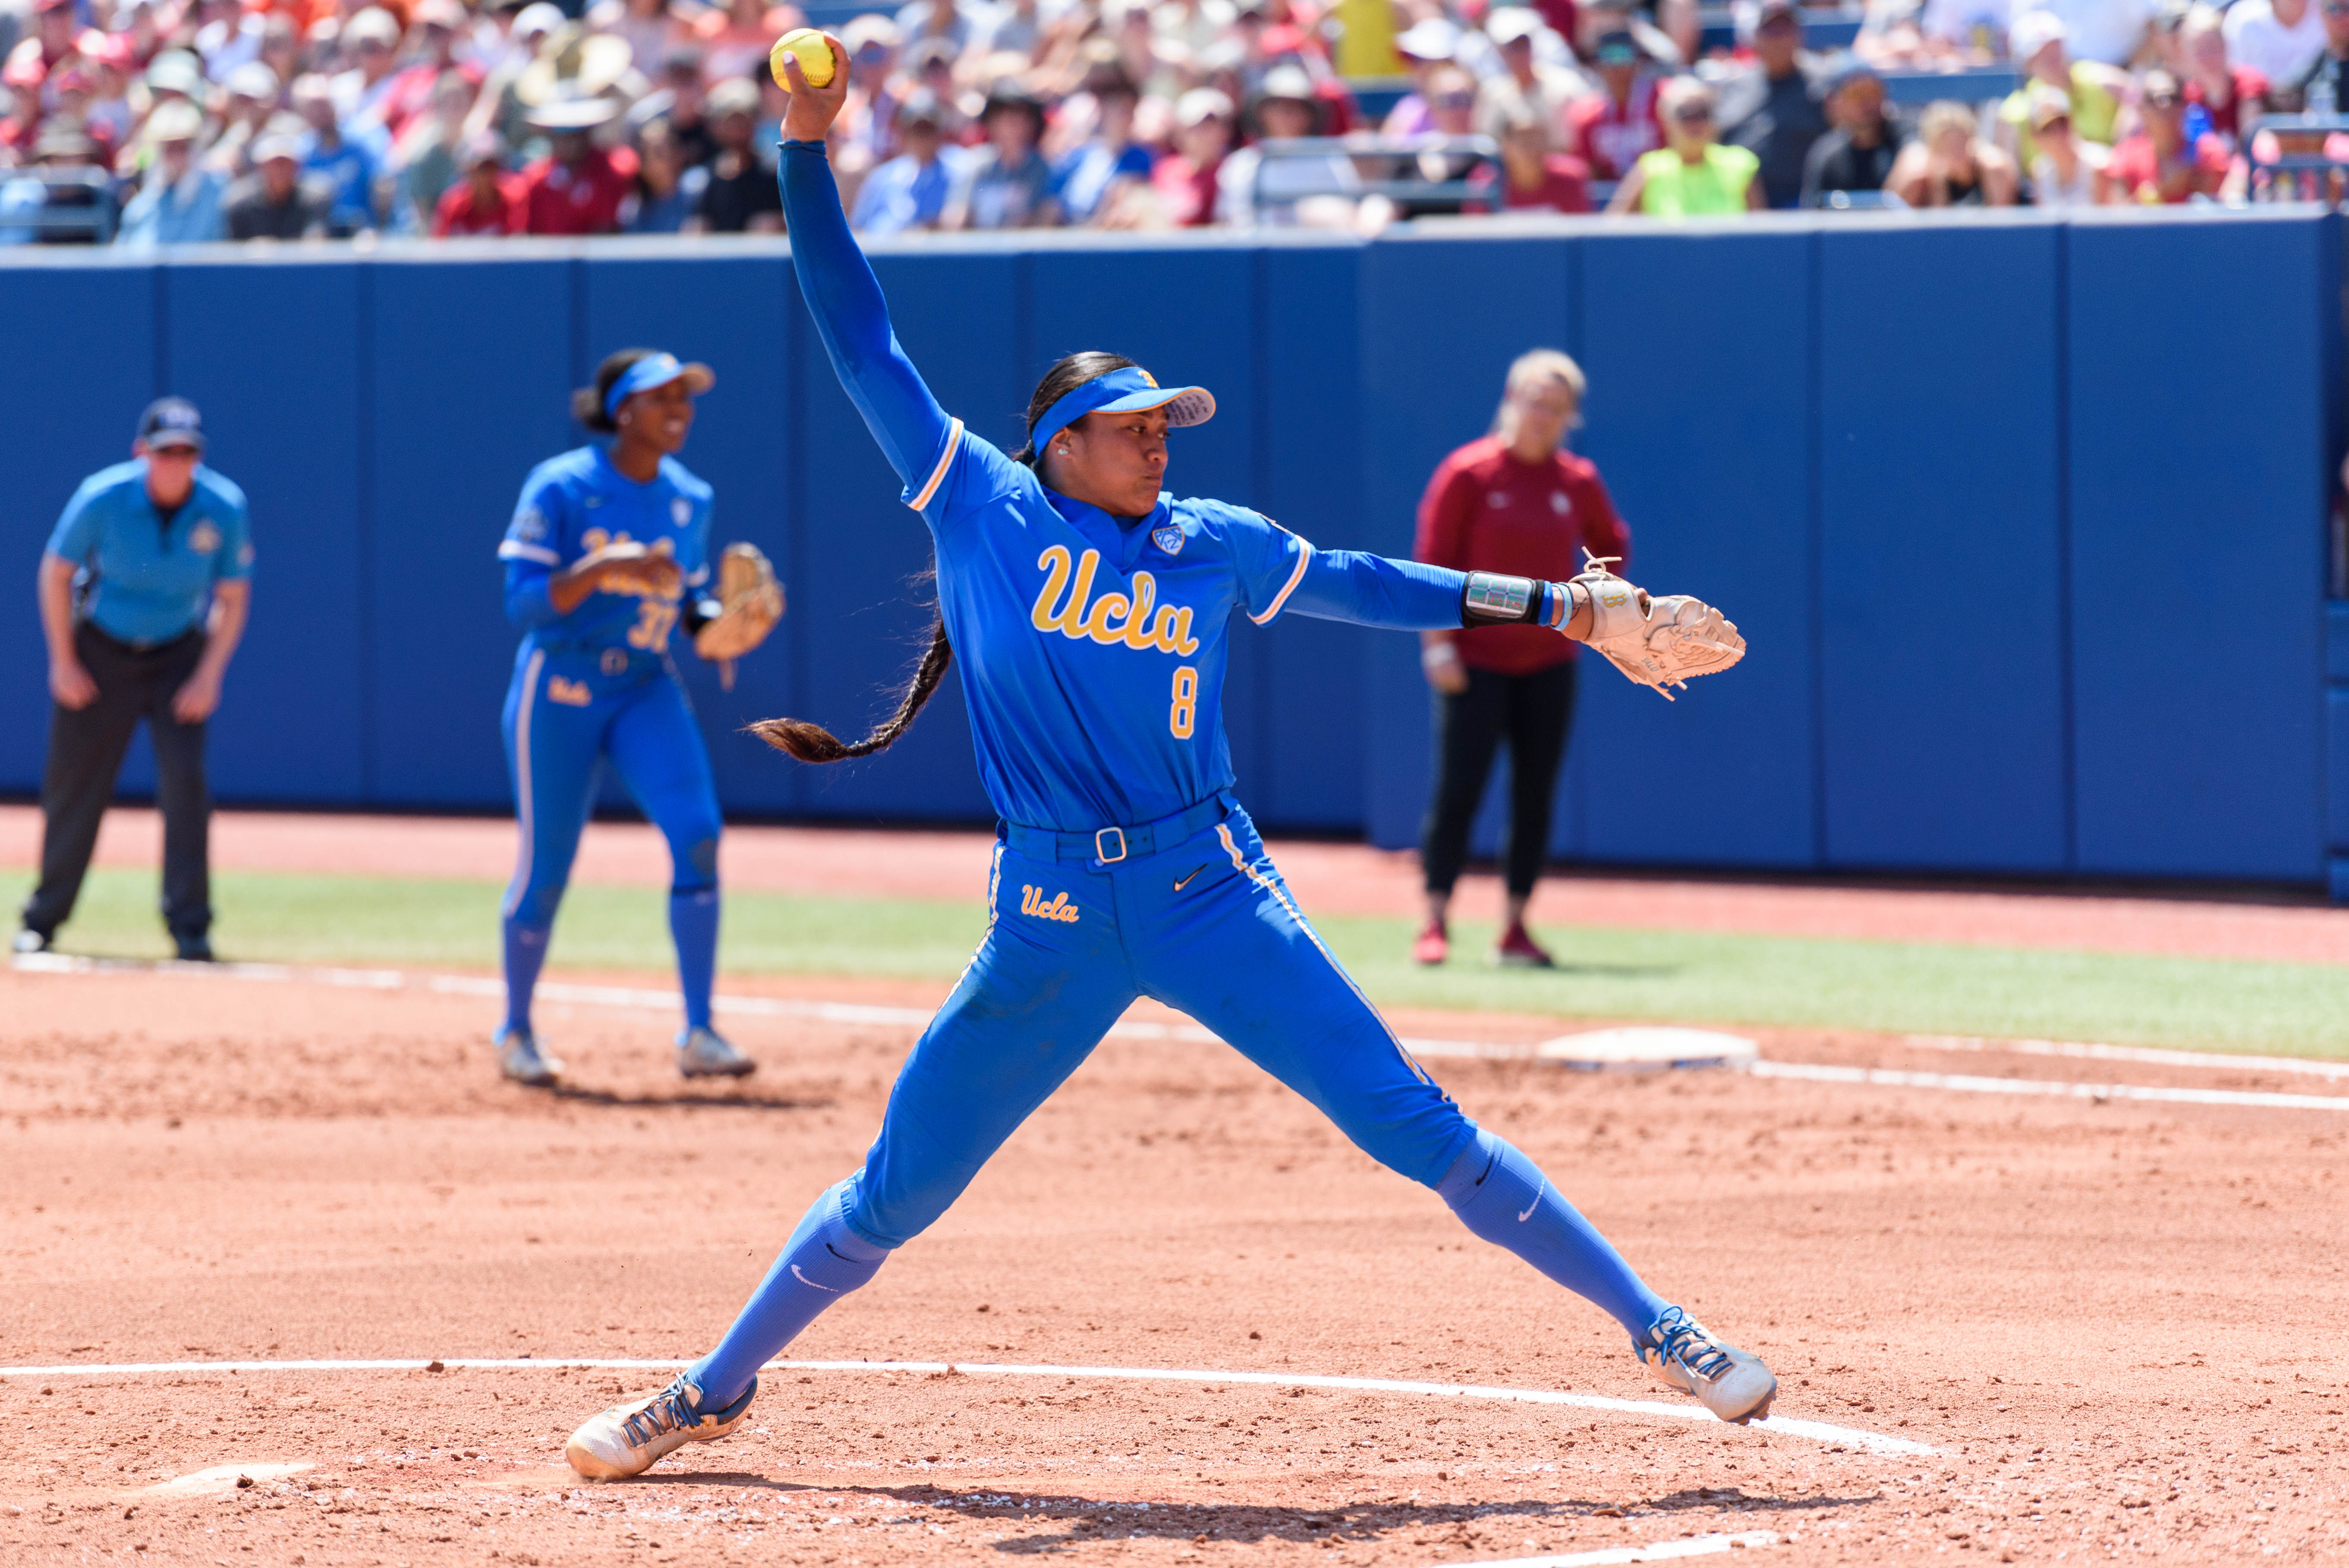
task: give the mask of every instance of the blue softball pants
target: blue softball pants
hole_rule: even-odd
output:
[[[868,1281],[886,1256],[938,1219],[1004,1140],[1078,1068],[1135,998],[1147,995],[1185,1012],[1319,1109],[1358,1146],[1386,1166],[1436,1191],[1474,1233],[1504,1246],[1609,1311],[1637,1336],[1666,1306],[1519,1150],[1472,1122],[1412,1057],[1306,922],[1245,812],[1232,805],[1223,820],[1172,847],[1115,863],[1035,860],[999,842],[989,882],[990,924],[978,953],[902,1068],[862,1169],[818,1197],[726,1338],[690,1372],[708,1408],[736,1399],[762,1365],[837,1296]]]
[[[506,699],[502,725],[521,836],[520,857],[503,903],[509,1028],[528,1029],[531,995],[605,765],[611,765],[638,807],[664,835],[671,853],[670,923],[678,954],[688,1027],[708,1026],[718,931],[717,854],[722,824],[709,759],[682,686],[665,657],[612,650],[551,650],[524,643]]]

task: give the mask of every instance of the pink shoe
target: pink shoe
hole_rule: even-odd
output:
[[[1422,931],[1413,944],[1413,956],[1415,963],[1424,966],[1443,965],[1448,957],[1448,935],[1444,922],[1432,919]]]
[[[1552,956],[1533,940],[1521,923],[1511,926],[1501,940],[1495,951],[1495,962],[1506,967],[1548,968],[1555,966]]]

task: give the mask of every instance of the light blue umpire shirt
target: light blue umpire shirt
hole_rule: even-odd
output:
[[[137,647],[159,646],[203,625],[216,583],[250,578],[254,557],[244,494],[233,481],[199,463],[189,499],[166,519],[147,493],[145,462],[134,459],[102,469],[84,481],[68,503],[48,542],[47,552],[76,565],[74,588],[81,616],[110,637]]]

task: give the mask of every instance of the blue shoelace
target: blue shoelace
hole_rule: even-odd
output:
[[[1680,1360],[1692,1374],[1710,1381],[1727,1370],[1732,1364],[1727,1350],[1687,1316],[1683,1310],[1674,1305],[1658,1319],[1652,1329],[1655,1351],[1662,1361]]]

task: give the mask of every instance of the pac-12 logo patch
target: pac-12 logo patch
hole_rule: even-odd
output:
[[[674,522],[678,528],[688,524],[692,515],[691,503],[686,499],[681,497],[672,500],[671,511]]]
[[[189,542],[191,550],[200,554],[208,554],[217,550],[222,542],[222,535],[218,528],[208,519],[196,524],[190,533]]]
[[[1154,529],[1152,535],[1154,544],[1162,552],[1171,556],[1179,553],[1184,545],[1185,537],[1180,523],[1171,521]]]

